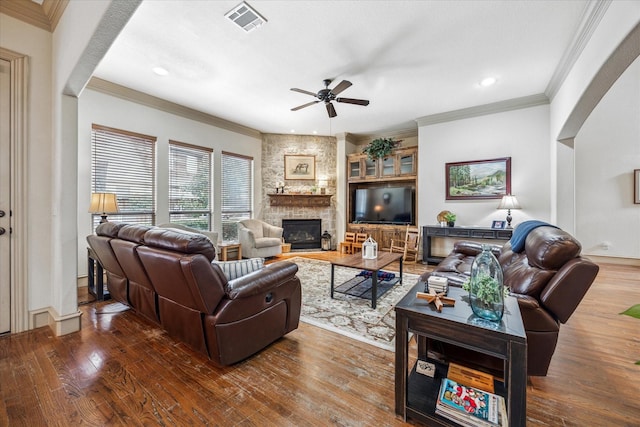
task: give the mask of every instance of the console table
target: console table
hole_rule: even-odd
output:
[[[423,259],[425,263],[437,264],[443,260],[443,257],[435,256],[431,255],[432,237],[452,238],[456,238],[468,240],[479,239],[502,240],[510,240],[513,230],[511,229],[494,229],[486,227],[443,227],[439,225],[423,226]]]

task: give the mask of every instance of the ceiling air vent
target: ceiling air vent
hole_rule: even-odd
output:
[[[259,27],[267,21],[246,3],[242,2],[237,6],[226,14],[225,16],[247,32],[249,32]]]

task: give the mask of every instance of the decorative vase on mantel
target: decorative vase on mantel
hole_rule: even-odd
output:
[[[474,314],[482,318],[493,321],[501,321],[504,311],[504,295],[503,274],[502,269],[498,261],[491,251],[490,245],[484,244],[482,247],[482,252],[474,259],[471,269],[469,293],[470,304]]]

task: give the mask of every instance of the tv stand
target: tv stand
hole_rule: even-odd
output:
[[[371,236],[377,243],[379,251],[388,251],[391,245],[391,240],[397,241],[404,241],[406,234],[407,225],[384,224],[362,223],[351,223],[347,225],[347,231],[358,233],[364,233]]]

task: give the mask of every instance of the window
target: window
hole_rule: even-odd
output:
[[[211,226],[211,149],[195,146],[174,141],[169,141],[169,214],[170,222],[180,224],[202,230],[209,231]]]
[[[116,193],[119,210],[118,214],[110,214],[108,219],[123,222],[150,225],[155,224],[155,137],[110,128],[93,124],[92,129],[92,179],[91,188],[93,193],[98,192]],[[92,219],[95,228],[101,219],[99,215],[93,215]]]
[[[222,219],[222,239],[226,241],[238,239],[237,230],[237,223],[241,220],[252,218],[253,164],[253,158],[225,152],[222,152],[222,205],[221,209]]]

